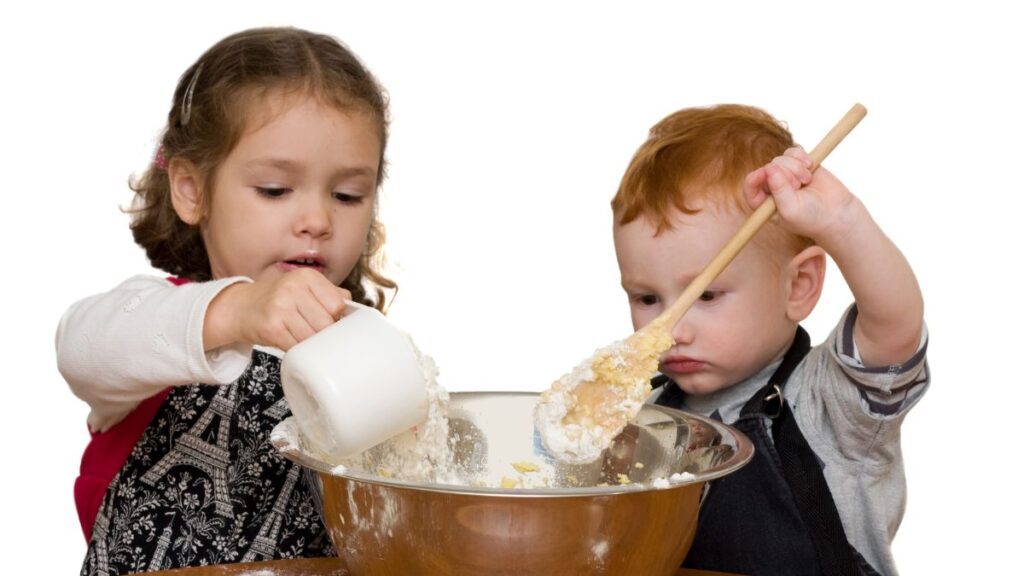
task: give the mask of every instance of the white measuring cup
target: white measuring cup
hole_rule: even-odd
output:
[[[391,323],[376,309],[348,301],[341,320],[287,350],[281,365],[281,379],[285,396],[304,439],[315,449],[332,461],[355,455],[426,420],[428,405],[427,384],[417,352],[408,336]]]

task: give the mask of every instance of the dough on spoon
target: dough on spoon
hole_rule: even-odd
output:
[[[670,332],[652,324],[623,340],[599,349],[589,358],[552,384],[551,388],[541,394],[535,413],[535,424],[545,447],[559,461],[575,464],[593,462],[640,410],[644,401],[651,391],[650,380],[657,372],[660,355],[674,344]]]

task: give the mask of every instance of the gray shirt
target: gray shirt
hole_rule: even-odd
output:
[[[853,340],[853,328],[857,312],[855,305],[850,307],[825,342],[813,348],[795,370],[785,386],[784,394],[808,443],[822,464],[824,474],[850,543],[882,574],[897,574],[890,544],[904,515],[906,499],[906,486],[900,442],[900,427],[905,416],[928,388],[929,372],[926,361],[927,330],[923,329],[918,351],[906,362],[886,367],[865,367],[859,358]],[[718,418],[730,424],[736,421],[744,404],[765,384],[782,360],[766,367],[753,376],[726,389],[703,396],[686,395],[686,408],[697,413]]]

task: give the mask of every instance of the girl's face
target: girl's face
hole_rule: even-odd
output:
[[[270,95],[253,108],[249,127],[217,171],[207,216],[201,227],[213,277],[246,276],[258,281],[272,279],[301,266],[317,269],[337,286],[353,271],[364,249],[374,214],[381,145],[376,121],[371,115],[355,111],[346,113],[330,107],[309,96]]]

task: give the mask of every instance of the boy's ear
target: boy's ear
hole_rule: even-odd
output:
[[[790,320],[797,323],[809,316],[816,304],[822,292],[826,267],[826,253],[820,246],[810,246],[802,251],[792,258],[787,267],[788,283],[787,316]]]
[[[171,198],[174,209],[181,220],[190,225],[199,225],[204,215],[199,172],[190,161],[180,158],[171,158],[167,170],[169,179]]]

